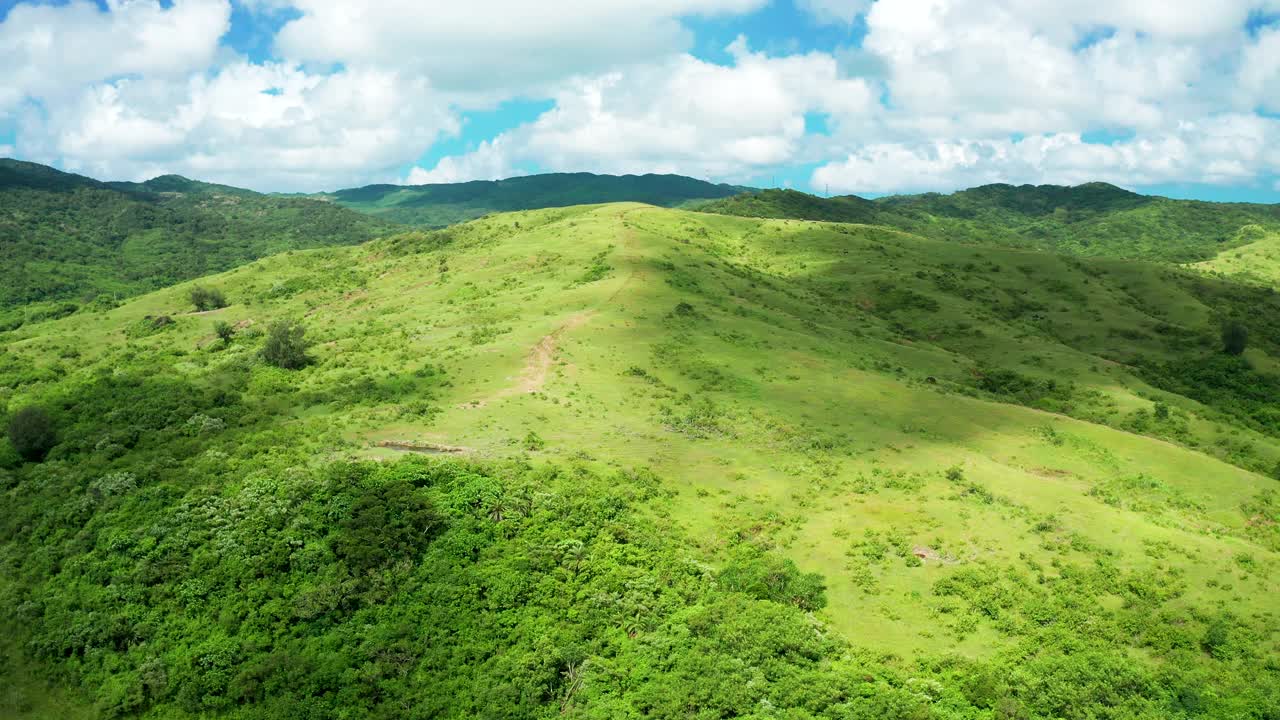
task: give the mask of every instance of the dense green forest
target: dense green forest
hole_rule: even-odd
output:
[[[898,228],[924,237],[977,244],[995,244],[1090,256],[1119,257],[1185,262],[1210,259],[1223,250],[1253,242],[1280,230],[1280,206],[1178,200],[1137,194],[1103,183],[1091,183],[1074,187],[989,185],[945,195],[935,193],[885,197],[874,201],[852,196],[822,198],[791,190],[770,190],[743,194],[698,206],[701,211],[751,217],[784,218],[872,224]]]
[[[0,159],[0,328],[61,315],[89,303],[107,304],[180,281],[225,270],[251,260],[290,249],[356,244],[393,230],[392,224],[321,202],[271,196],[168,176],[141,183],[105,183],[30,163]]]
[[[577,205],[626,201],[673,207],[696,201],[729,197],[749,188],[713,183],[675,175],[634,175],[616,176],[585,173],[551,173],[497,180],[411,186],[375,185],[338,191],[319,195],[346,207],[409,225],[438,228],[478,218],[491,213]]]
[[[1274,719],[1280,706],[1280,424],[1272,398],[1280,386],[1280,297],[1271,286],[1173,265],[936,240],[891,227],[752,218],[619,204],[502,214],[439,231],[399,233],[359,246],[284,252],[208,278],[0,333],[0,493],[0,600],[1,716],[182,718],[435,717],[1028,719]]]

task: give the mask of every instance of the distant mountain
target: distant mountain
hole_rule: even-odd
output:
[[[241,197],[261,196],[254,191],[236,187],[193,180],[178,175],[170,174],[157,177],[140,183],[128,182],[113,182],[107,183],[110,187],[128,191],[164,194],[217,194]]]
[[[517,177],[503,180],[409,186],[383,184],[336,191],[318,196],[354,210],[401,223],[425,227],[442,227],[474,219],[489,213],[625,201],[639,202],[666,207],[678,207],[693,201],[726,198],[752,189],[745,187],[711,183],[679,175],[599,175],[588,173],[559,173]]]
[[[855,196],[822,198],[790,190],[771,190],[744,194],[697,206],[703,212],[753,217],[786,218],[885,225],[935,239],[1042,249],[1071,254],[1190,262],[1211,258],[1221,250],[1249,243],[1265,233],[1280,231],[1280,206],[1239,203],[1214,203],[1141,195],[1104,183],[1088,183],[1077,187],[992,184],[950,194],[899,195],[871,201]]]
[[[130,296],[203,275],[223,271],[251,260],[285,250],[360,243],[396,228],[393,224],[312,199],[269,196],[242,189],[194,181],[171,174],[142,183],[104,182],[28,162],[0,158],[0,327],[18,325],[25,319],[68,312],[100,295],[112,298]]]

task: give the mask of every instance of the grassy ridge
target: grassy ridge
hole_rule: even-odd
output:
[[[786,218],[883,225],[902,229],[925,237],[978,244],[995,244],[1090,256],[1118,257],[1183,262],[1206,260],[1226,249],[1246,244],[1280,228],[1280,206],[1189,201],[1139,195],[1101,182],[1072,187],[989,185],[945,195],[931,194],[885,197],[872,202],[853,196],[824,199],[793,191],[772,190],[741,195],[698,206],[706,212],[752,217]]]
[[[786,708],[792,717],[1082,718],[1263,717],[1280,695],[1276,597],[1280,509],[1271,473],[1280,461],[1280,430],[1248,393],[1275,378],[1280,346],[1277,299],[1268,290],[1161,265],[962,245],[883,228],[732,217],[624,204],[511,213],[437,232],[407,233],[363,246],[287,253],[209,279],[233,304],[212,314],[190,315],[183,285],[101,313],[77,315],[5,334],[0,380],[10,412],[32,401],[51,409],[61,440],[43,464],[10,464],[0,477],[11,507],[0,541],[4,604],[19,608],[23,652],[105,710],[179,717],[218,711],[262,718],[305,706],[316,712],[466,714],[721,717]],[[301,318],[314,342],[312,365],[291,373],[260,362],[261,328],[282,317]],[[1217,329],[1226,317],[1246,323],[1253,340],[1243,359],[1222,360]],[[437,466],[388,461],[425,453],[454,458]],[[239,328],[228,344],[216,339],[215,321]]]
[[[0,159],[0,326],[68,312],[102,294],[103,303],[164,287],[183,280],[221,271],[256,258],[295,248],[356,244],[394,229],[390,223],[310,200],[270,197],[248,191],[167,176],[144,183],[104,183],[30,163]]]
[[[743,191],[742,187],[711,183],[676,175],[637,175],[615,176],[586,173],[553,173],[499,180],[413,186],[375,185],[326,193],[321,196],[346,207],[408,225],[438,228],[475,219],[491,213],[609,202],[630,201],[670,207],[696,201],[727,197]]]

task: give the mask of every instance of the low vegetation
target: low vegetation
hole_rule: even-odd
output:
[[[744,194],[700,205],[701,211],[740,216],[872,224],[891,227],[934,239],[985,245],[996,244],[1087,256],[1135,258],[1180,262],[1208,260],[1222,251],[1252,243],[1280,230],[1280,206],[1186,201],[1135,194],[1104,183],[1091,183],[1074,187],[990,185],[944,195],[934,193],[887,197],[871,201],[854,196],[822,198],[786,189]]]
[[[226,270],[252,260],[289,249],[356,244],[393,230],[395,225],[329,204],[298,198],[281,198],[167,175],[145,183],[105,183],[30,163],[0,158],[0,328],[7,329],[76,312],[110,308],[122,300],[181,281]]]
[[[194,314],[187,284],[3,333],[0,398],[6,425],[36,406],[54,432],[41,453],[23,453],[12,436],[0,443],[0,607],[0,714],[8,717],[269,718],[301,717],[868,718],[891,720],[1266,718],[1280,703],[1280,501],[1275,474],[1280,464],[1280,298],[1267,287],[1171,265],[932,240],[892,228],[741,217],[620,204],[502,214],[436,232],[407,232],[364,245],[282,253],[200,281],[235,300],[212,316]],[[1224,318],[1248,333],[1241,354],[1225,352]]]

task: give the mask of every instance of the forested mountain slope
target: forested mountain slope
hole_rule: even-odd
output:
[[[1280,231],[1280,206],[1237,203],[1209,203],[1140,195],[1103,183],[1091,183],[1074,187],[989,185],[945,195],[935,193],[887,197],[872,201],[854,196],[820,198],[795,191],[773,190],[744,194],[698,206],[704,212],[753,217],[802,219],[885,225],[935,239],[980,244],[994,244],[1082,255],[1187,262],[1209,259],[1223,250],[1251,242],[1270,232]]]
[[[290,249],[356,244],[393,230],[397,226],[329,204],[305,199],[266,196],[251,191],[166,176],[143,183],[105,183],[31,163],[0,159],[0,326],[13,326],[27,319],[66,313],[102,295],[102,304],[163,287],[179,281],[221,271],[257,258]]]
[[[283,253],[199,282],[226,294],[229,308],[195,315],[184,284],[105,310],[22,327],[0,336],[0,392],[29,452],[0,441],[0,606],[7,684],[0,708],[10,716],[230,717],[935,718],[1266,718],[1280,705],[1280,507],[1276,474],[1280,466],[1280,298],[1268,289],[1158,264],[936,241],[889,228],[735,217],[616,203],[505,214],[435,232],[409,232],[361,246]],[[308,357],[289,352],[297,333],[268,329],[288,318],[304,327]],[[1224,326],[1247,334],[1239,353],[1224,352]]]
[[[510,178],[503,180],[408,186],[392,185],[375,185],[338,191],[320,196],[349,208],[410,225],[438,228],[475,219],[491,213],[609,202],[630,201],[668,207],[678,206],[694,201],[728,197],[748,189],[743,187],[711,183],[683,176],[650,174],[617,176],[586,173],[550,173]]]

